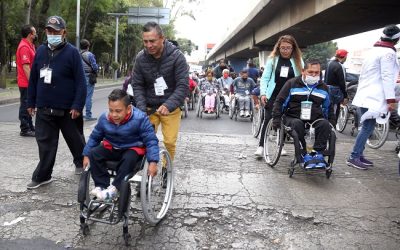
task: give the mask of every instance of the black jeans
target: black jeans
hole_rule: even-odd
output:
[[[266,130],[268,123],[272,117],[272,115],[273,103],[275,102],[275,98],[268,100],[264,108],[264,118],[263,123],[261,128],[261,132],[259,140],[259,145],[260,147],[264,147],[264,138]]]
[[[320,120],[314,124],[315,132],[315,138],[314,147],[313,145],[314,150],[320,152],[326,149],[328,140],[330,136],[331,130],[330,124],[328,120]],[[286,116],[283,122],[286,126],[290,127],[297,132],[298,137],[303,149],[306,149],[305,134],[305,122],[297,118],[290,117]]]
[[[112,183],[118,190],[120,190],[120,186],[123,179],[130,173],[135,174],[141,169],[137,168],[137,164],[136,164],[141,157],[133,150],[128,149],[124,150],[106,149],[103,145],[99,145],[96,147],[92,148],[89,156],[90,162],[90,170],[96,187],[107,188],[110,183],[110,176],[104,162],[109,161],[119,161],[117,169],[117,174]]]
[[[56,157],[59,139],[59,135],[60,129],[73,157],[73,161],[76,167],[82,167],[83,158],[82,154],[85,143],[83,139],[83,135],[79,131],[77,119],[72,119],[69,110],[62,110],[64,114],[51,115],[46,112],[47,110],[43,108],[38,108],[36,116],[36,139],[39,150],[39,162],[32,176],[32,180],[38,182],[49,180],[51,177]]]
[[[20,123],[20,129],[22,133],[25,133],[31,130],[34,131],[35,129],[32,122],[32,118],[29,114],[27,110],[27,88],[23,88],[19,87],[20,97],[19,117]]]

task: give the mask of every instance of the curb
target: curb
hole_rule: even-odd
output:
[[[10,104],[14,103],[18,103],[20,100],[20,98],[18,97],[14,97],[12,98],[0,100],[0,105]],[[122,81],[121,83],[117,83],[101,85],[95,86],[95,89],[101,89],[115,87],[122,87],[123,83]]]

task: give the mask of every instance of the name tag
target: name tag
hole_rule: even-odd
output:
[[[310,120],[311,118],[311,114],[312,102],[310,101],[302,101],[301,104],[301,110],[300,119],[303,120]]]
[[[289,71],[289,67],[285,66],[281,66],[280,74],[280,78],[281,77],[287,78],[288,76]]]
[[[52,74],[52,69],[48,68],[47,68],[44,73],[44,83],[49,84],[51,84]]]

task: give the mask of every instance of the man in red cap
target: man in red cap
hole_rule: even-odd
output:
[[[347,104],[348,98],[346,89],[345,74],[345,69],[342,64],[346,61],[347,57],[348,51],[342,49],[338,49],[335,55],[335,59],[330,62],[329,63],[325,72],[324,82],[328,85],[329,89],[329,93],[331,102],[333,106],[336,119],[336,123],[338,118],[340,110],[340,103]]]

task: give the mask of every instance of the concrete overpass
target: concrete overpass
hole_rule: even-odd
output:
[[[207,58],[211,63],[220,59],[239,60],[243,61],[249,58],[260,57],[261,63],[264,63],[266,57],[272,49],[279,36],[286,34],[290,34],[295,37],[300,47],[306,47],[314,44],[328,41],[347,36],[383,27],[388,24],[395,24],[400,23],[400,0],[260,0],[259,4],[253,10],[223,41],[211,50]]]

